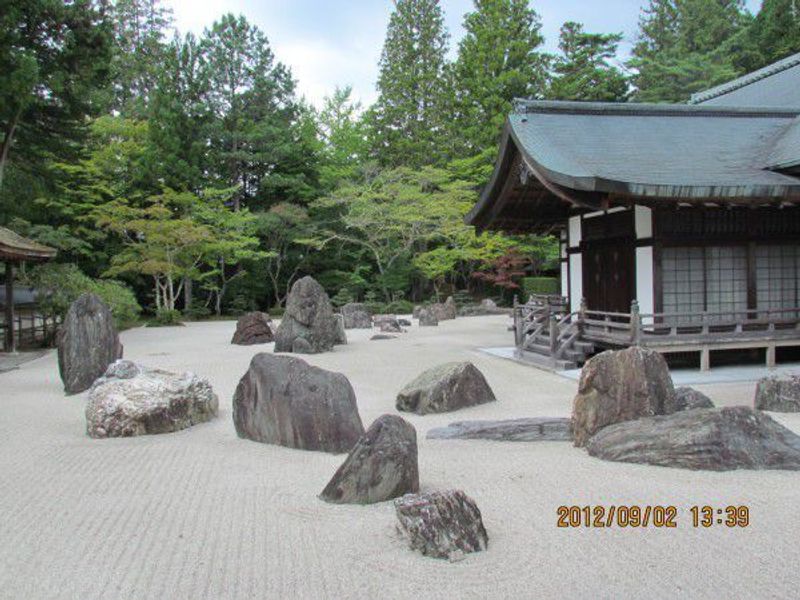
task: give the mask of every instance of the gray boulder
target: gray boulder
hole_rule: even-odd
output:
[[[123,351],[110,308],[97,296],[90,293],[84,293],[72,303],[57,334],[57,348],[59,372],[66,392],[70,394],[79,393],[89,389],[94,381],[103,375],[110,364],[122,357]]]
[[[130,361],[120,360],[109,366],[104,376],[94,382],[90,390],[86,410],[87,435],[94,438],[122,437],[173,432],[213,419],[218,414],[218,399],[208,381],[188,372],[179,375],[161,370],[143,367]]]
[[[412,318],[415,319],[419,319],[420,312],[424,307],[421,305],[415,305],[413,308],[412,314]]]
[[[372,336],[371,336],[370,340],[372,341],[376,341],[387,340],[396,339],[397,336],[380,333]]]
[[[448,319],[456,319],[457,315],[457,309],[458,311],[457,305],[453,297],[449,296],[445,301],[444,305],[447,311]]]
[[[286,309],[275,336],[275,352],[318,353],[331,350],[335,344],[341,343],[340,321],[334,317],[330,301],[322,286],[310,276],[306,276],[294,283],[287,298]]]
[[[253,357],[248,370],[237,385],[233,400],[233,420],[238,436],[259,442],[295,448],[339,453],[349,451],[364,432],[352,386],[344,375],[312,366],[299,358],[261,353]]]
[[[692,410],[698,408],[713,408],[714,404],[706,395],[690,387],[680,387],[675,389],[675,412],[686,410]]]
[[[422,415],[432,413],[448,412],[471,406],[492,402],[496,399],[483,374],[470,362],[454,362],[440,365],[425,371],[403,388],[398,395],[396,401],[396,408],[401,411],[414,412]]]
[[[254,311],[243,315],[238,318],[237,323],[236,330],[231,341],[232,344],[239,345],[250,345],[270,343],[274,340],[274,334],[271,320],[268,314],[262,312]]]
[[[347,345],[347,338],[345,329],[343,316],[340,314],[334,314],[333,317],[334,321],[335,333],[336,336],[334,342],[335,345]]]
[[[433,303],[428,308],[435,316],[438,321],[451,320],[456,318],[456,311],[455,304],[449,305],[446,303]]]
[[[440,491],[423,494],[410,494],[397,499],[394,503],[398,522],[397,531],[408,540],[410,548],[426,556],[454,561],[463,558],[464,554],[486,550],[488,546],[488,535],[483,523],[481,513],[475,502],[461,490]]]
[[[381,321],[378,325],[380,332],[385,333],[401,333],[404,331],[401,326],[398,320],[385,320]]]
[[[671,415],[650,417],[609,425],[590,438],[586,446],[590,455],[606,460],[647,464],[697,470],[725,471],[736,469],[775,469],[800,470],[800,437],[776,422],[766,414],[748,407],[729,407],[718,409],[701,409],[682,411]]]
[[[371,313],[366,305],[361,303],[348,303],[341,307],[341,313],[344,319],[344,325],[345,329],[369,329],[373,327]]]
[[[675,392],[667,364],[662,355],[652,350],[639,347],[633,347],[620,351],[606,351],[592,358],[584,365],[581,375],[578,393],[574,400],[572,417],[575,446],[583,446],[592,435],[607,425],[648,416],[669,414],[675,411]]]
[[[423,327],[430,326],[438,326],[439,321],[434,312],[429,308],[424,308],[419,311],[418,319],[419,321],[419,326]]]
[[[398,318],[397,320],[398,324],[402,327],[409,327],[413,324],[408,320],[403,318]]]
[[[333,503],[347,503],[366,504],[380,502],[419,491],[419,481],[416,432],[413,426],[399,416],[387,414],[379,417],[356,443],[343,463],[320,495],[323,500]]]
[[[572,441],[571,419],[567,418],[536,417],[494,421],[464,421],[452,423],[445,427],[434,428],[428,431],[427,439],[481,439],[497,441],[525,442],[540,441]]]
[[[800,412],[800,376],[791,376],[777,377],[773,376],[761,379],[757,384],[754,403],[756,409],[778,412]]]

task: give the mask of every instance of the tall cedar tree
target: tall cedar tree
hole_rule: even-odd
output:
[[[757,16],[745,35],[741,36],[741,43],[734,51],[742,55],[738,65],[743,72],[751,72],[800,51],[800,0],[764,0]]]
[[[546,56],[538,50],[543,42],[539,15],[528,5],[528,0],[474,0],[474,11],[467,14],[464,19],[465,34],[459,45],[458,57],[451,70],[452,91],[448,95],[454,105],[450,142],[455,157],[468,157],[489,149],[494,154],[504,121],[511,108],[513,98],[521,97],[543,97],[545,89],[547,64]]]
[[[618,44],[622,38],[622,34],[603,34],[585,33],[581,24],[574,22],[567,22],[561,27],[559,48],[562,54],[553,63],[553,76],[548,94],[550,98],[559,100],[618,101],[624,100],[628,92],[628,85],[625,75],[617,68],[609,64],[609,60],[615,58]]]
[[[636,88],[635,97],[637,101],[672,102],[684,102],[693,93],[731,79],[739,75],[729,51],[730,45],[750,23],[751,18],[745,9],[743,0],[651,0],[640,17],[638,39],[628,64],[635,72],[633,82]]]
[[[443,13],[438,0],[396,0],[395,9],[391,16],[379,65],[380,72],[377,84],[379,97],[371,113],[373,151],[381,164],[391,166],[417,166],[438,162],[441,158],[441,142],[444,121],[443,106],[446,89],[442,82],[449,37],[445,29]]]
[[[90,0],[77,0],[67,3],[57,0],[5,0],[0,15],[0,131],[3,137],[0,143],[0,189],[7,163],[16,154],[15,163],[33,171],[49,156],[65,157],[76,152],[76,143],[85,132],[86,117],[97,110],[97,88],[107,81],[111,37],[110,24],[104,13],[105,2]]]

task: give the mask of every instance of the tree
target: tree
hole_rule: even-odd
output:
[[[738,55],[737,65],[743,72],[751,72],[800,51],[800,0],[764,0],[760,9],[753,23],[741,37],[740,43],[731,51]]]
[[[473,12],[467,14],[464,19],[465,35],[459,43],[458,57],[450,72],[450,90],[448,97],[453,105],[449,113],[450,130],[449,141],[455,157],[473,156],[489,148],[494,153],[504,121],[511,109],[513,99],[520,97],[541,97],[545,92],[547,57],[538,50],[543,42],[539,16],[528,4],[528,0],[475,0]]]
[[[443,106],[445,88],[442,83],[448,42],[442,10],[438,0],[396,0],[395,9],[391,16],[379,64],[380,72],[377,84],[379,97],[371,112],[372,136],[372,147],[380,163],[389,166],[418,166],[436,163],[441,157],[440,140],[444,123]]]
[[[636,88],[635,97],[638,101],[684,102],[693,93],[735,78],[739,73],[728,50],[729,46],[749,24],[751,18],[745,9],[742,0],[651,0],[640,17],[639,32],[628,66],[634,70],[633,82]]]
[[[585,33],[581,24],[574,22],[567,22],[561,28],[559,45],[562,55],[555,60],[553,67],[554,74],[548,93],[549,97],[560,100],[621,101],[627,96],[628,86],[625,75],[617,68],[609,64],[609,60],[615,58],[618,44],[622,38],[622,34],[601,34]]]
[[[318,116],[320,134],[323,142],[322,163],[320,170],[320,182],[323,189],[330,191],[341,182],[354,179],[363,163],[367,158],[369,149],[367,135],[368,131],[366,122],[361,113],[361,104],[352,100],[352,88],[348,86],[344,88],[336,87],[333,94],[325,97],[323,107]]]
[[[57,0],[6,0],[0,15],[0,130],[3,136],[0,146],[0,189],[13,148],[17,155],[16,164],[26,164],[29,169],[39,166],[50,156],[66,156],[74,151],[74,144],[84,132],[85,118],[96,110],[96,89],[107,81],[111,39],[109,23],[104,14],[104,3],[97,0],[76,0],[72,2]]]

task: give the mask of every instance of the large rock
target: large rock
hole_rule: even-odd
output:
[[[122,437],[173,432],[210,420],[218,414],[218,399],[208,381],[188,372],[179,375],[161,370],[143,367],[130,361],[120,360],[108,367],[105,375],[96,381],[91,388],[86,409],[87,433],[92,438]]]
[[[419,322],[419,326],[423,327],[428,326],[438,326],[439,321],[434,312],[429,308],[423,308],[419,311],[418,318]]]
[[[572,441],[571,419],[567,418],[536,417],[494,421],[464,421],[452,423],[445,427],[434,428],[428,431],[427,439],[481,439],[499,441],[524,442],[541,441]]]
[[[606,351],[590,359],[583,368],[580,380],[578,394],[574,400],[572,416],[575,446],[584,446],[589,437],[605,426],[620,422],[647,416],[669,414],[675,411],[675,392],[666,362],[660,353],[640,347],[633,347],[620,351]]]
[[[380,502],[419,491],[419,481],[416,432],[413,426],[399,416],[386,414],[378,418],[357,442],[344,462],[319,496],[324,500],[333,503],[353,503],[364,504]]]
[[[299,449],[316,450],[338,453],[349,451],[364,432],[352,386],[344,375],[309,365],[299,358],[261,353],[253,357],[248,370],[237,386],[233,400],[233,419],[237,434],[241,437],[264,443],[281,445]]]
[[[411,549],[430,557],[454,560],[461,558],[465,554],[485,550],[488,546],[488,536],[483,523],[481,514],[475,502],[459,489],[449,491],[407,495],[395,500],[395,509],[399,523],[397,529],[408,541]]]
[[[329,298],[320,284],[307,275],[294,283],[288,296],[285,312],[276,333],[275,344],[275,352],[318,353],[331,350],[335,344],[341,343],[340,323],[334,316]]]
[[[274,340],[274,334],[271,320],[268,314],[261,312],[255,311],[242,315],[237,321],[236,330],[231,341],[232,344],[241,345],[250,345],[270,343]]]
[[[414,412],[418,414],[439,413],[452,411],[467,407],[495,401],[496,399],[483,374],[471,362],[454,362],[440,365],[425,371],[403,388],[398,395],[396,401],[396,408],[401,411]]]
[[[706,395],[690,387],[680,387],[675,389],[675,412],[686,410],[692,410],[698,408],[713,408],[714,404]]]
[[[82,392],[90,388],[93,382],[104,374],[110,364],[122,357],[123,351],[110,309],[98,296],[86,292],[73,302],[69,309],[57,335],[58,364],[65,391],[70,394]]]
[[[638,463],[698,470],[723,471],[737,469],[779,469],[800,470],[800,437],[776,422],[766,414],[748,407],[729,407],[718,409],[700,409],[683,411],[667,416],[649,417],[608,426],[594,435],[587,444],[589,454],[605,460]]]
[[[341,313],[343,317],[345,329],[367,329],[372,328],[372,317],[367,305],[360,303],[348,303],[341,307]]]
[[[452,304],[442,303],[437,303],[431,304],[428,308],[435,316],[438,321],[451,320],[456,318],[456,309],[454,301]]]
[[[800,412],[800,377],[794,376],[777,377],[773,376],[761,379],[757,384],[754,403],[756,409],[779,412]]]

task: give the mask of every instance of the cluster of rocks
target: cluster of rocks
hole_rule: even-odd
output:
[[[162,370],[147,368],[127,360],[119,360],[108,367],[104,375],[95,381],[90,390],[86,410],[86,422],[87,434],[92,438],[123,437],[174,432],[213,419],[218,414],[218,399],[208,381],[188,372],[179,375]]]
[[[420,326],[437,326],[439,321],[452,320],[457,317],[457,306],[452,296],[449,296],[444,303],[434,303],[426,305],[419,305],[414,307],[412,317],[419,320]]]
[[[584,367],[573,407],[572,422],[575,446],[586,446],[590,455],[607,460],[694,469],[722,471],[734,469],[800,469],[800,437],[776,422],[763,412],[749,407],[714,408],[710,399],[690,387],[674,389],[666,362],[658,352],[638,347],[633,347],[622,351],[605,352],[589,360]],[[770,379],[759,382],[755,403],[757,409],[769,406],[788,407],[795,406],[785,390],[793,390],[798,381]]]
[[[482,300],[479,304],[472,304],[459,307],[458,312],[458,316],[476,316],[499,315],[510,315],[513,309],[498,307],[496,303],[491,299],[486,298]]]
[[[287,298],[286,308],[275,336],[275,352],[285,352],[313,354],[332,350],[334,345],[346,343],[345,326],[341,317],[334,314],[329,297],[320,284],[310,276],[306,276],[294,283]]]

